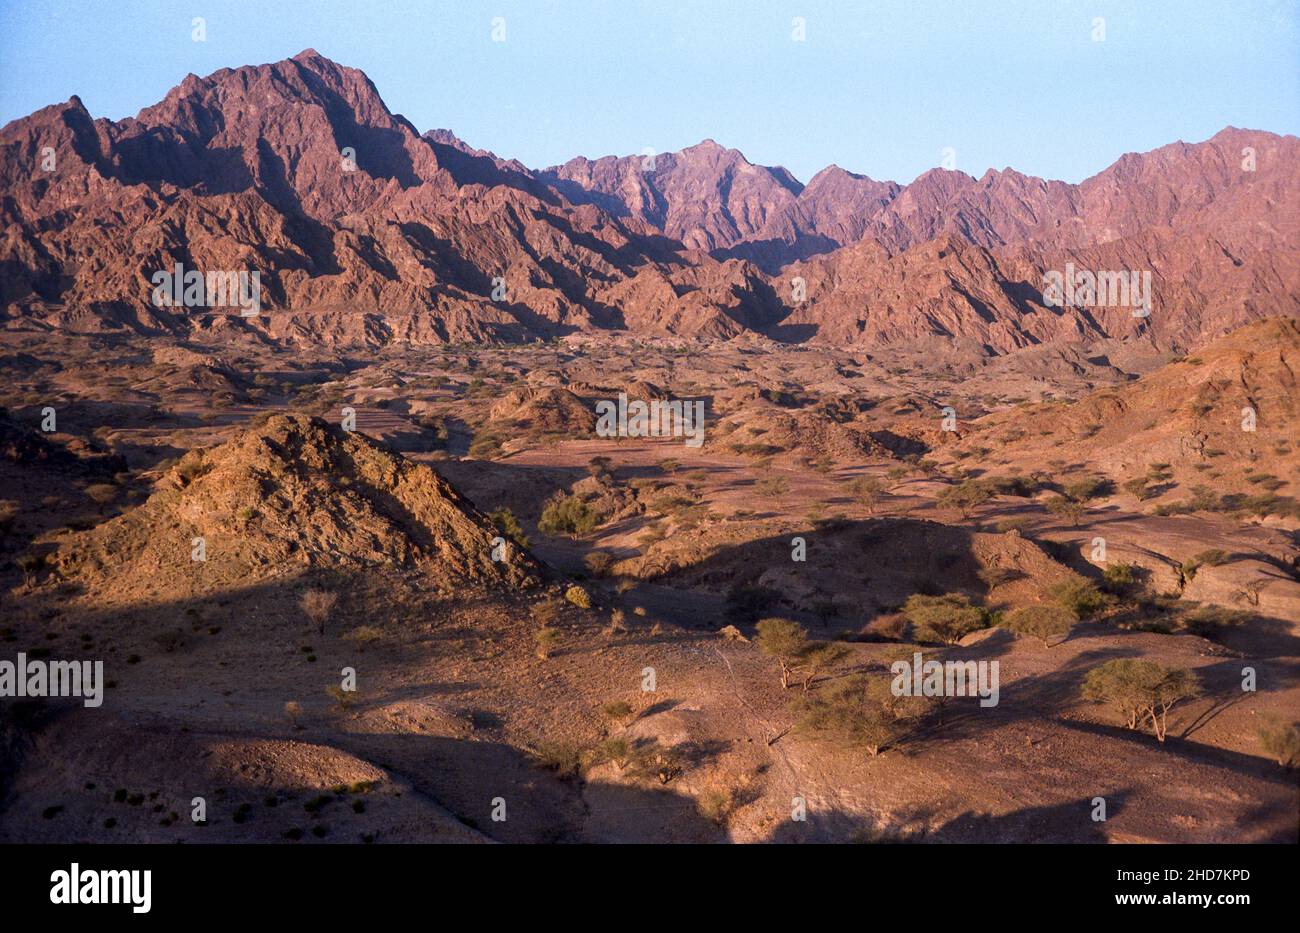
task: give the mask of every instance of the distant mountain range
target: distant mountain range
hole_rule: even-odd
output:
[[[1300,138],[1229,128],[1199,144],[1175,143],[1144,154],[1129,154],[1078,186],[992,169],[980,178],[935,168],[905,186],[827,167],[804,186],[784,169],[758,166],[710,139],[676,153],[584,159],[537,171],[470,146],[445,129],[421,132],[387,108],[367,76],[308,50],[286,61],[189,76],[161,102],[122,122],[93,118],[75,96],[0,129],[0,302],[5,327],[99,332],[117,330],[352,345],[536,339],[592,330],[715,338],[757,337],[871,347],[941,338],[988,354],[1057,341],[1141,337],[1167,349],[1192,346],[1255,319],[1295,313],[1300,306]],[[245,318],[227,309],[161,308],[152,303],[154,273],[176,268],[260,272],[262,314]],[[1151,314],[1137,317],[1129,305],[1049,304],[1043,297],[1044,273],[1068,267],[1094,272],[1151,272]]]

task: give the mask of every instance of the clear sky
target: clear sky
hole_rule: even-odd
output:
[[[645,0],[416,0],[283,2],[279,0],[82,0],[0,0],[0,124],[77,93],[93,115],[121,119],[159,100],[187,74],[284,59],[308,47],[369,74],[387,104],[421,130],[448,127],[469,143],[540,168],[574,157],[676,150],[708,138],[741,150],[753,162],[785,166],[804,182],[826,164],[904,183],[941,162],[945,146],[956,151],[956,167],[977,176],[992,166],[1075,182],[1096,173],[1127,151],[1144,151],[1176,140],[1201,141],[1227,125],[1300,134],[1300,0],[839,0]],[[206,42],[193,42],[191,19],[206,19]],[[505,19],[505,42],[492,41],[493,17]],[[794,42],[795,17],[805,22],[806,40]],[[1104,41],[1093,41],[1097,17],[1104,18]]]

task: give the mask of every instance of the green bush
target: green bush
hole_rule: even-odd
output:
[[[524,548],[529,547],[529,540],[511,509],[501,506],[489,513],[489,518],[504,536]]]
[[[561,495],[551,499],[544,507],[538,525],[539,529],[546,534],[567,534],[576,539],[593,531],[600,524],[600,516],[578,497]]]
[[[1263,749],[1283,767],[1290,768],[1300,761],[1300,728],[1295,724],[1279,721],[1275,719],[1268,719],[1255,730]]]
[[[1020,635],[1040,638],[1045,646],[1054,638],[1065,639],[1076,621],[1074,614],[1063,606],[1045,605],[1034,605],[1015,610],[1008,615],[1003,623],[1006,628]]]
[[[1181,700],[1199,696],[1201,692],[1198,678],[1190,670],[1166,667],[1150,660],[1119,659],[1107,662],[1090,670],[1083,681],[1083,694],[1086,699],[1110,703],[1122,713],[1130,730],[1149,722],[1158,741],[1164,742],[1167,731],[1166,719],[1168,710]]]
[[[1106,590],[1117,595],[1125,592],[1136,583],[1136,578],[1133,565],[1128,563],[1116,562],[1107,565],[1103,572],[1104,584]]]
[[[992,493],[987,485],[976,480],[967,479],[959,484],[946,487],[937,496],[936,501],[939,506],[945,508],[955,508],[960,511],[963,517],[969,517],[978,506],[988,501],[991,497]]]
[[[592,606],[592,601],[588,592],[580,586],[576,585],[569,585],[564,592],[564,597],[568,602],[581,609],[590,609]]]
[[[1078,527],[1087,510],[1083,502],[1074,499],[1066,496],[1053,496],[1046,501],[1045,505],[1049,512],[1069,520],[1073,527]]]
[[[913,628],[913,637],[921,640],[955,644],[966,634],[988,626],[988,616],[982,609],[971,604],[968,597],[960,594],[949,594],[941,596],[914,594],[907,599],[902,611]]]
[[[584,556],[584,565],[594,576],[602,577],[608,574],[614,562],[614,557],[610,552],[599,550],[593,550]]]
[[[1189,581],[1195,578],[1197,572],[1201,566],[1218,566],[1228,562],[1228,555],[1223,549],[1208,549],[1197,554],[1183,563],[1181,569],[1183,576]]]
[[[861,476],[854,479],[849,485],[849,489],[854,498],[869,512],[874,512],[885,491],[883,484],[875,476]]]
[[[1062,606],[1074,614],[1077,619],[1091,618],[1110,603],[1109,599],[1090,581],[1075,577],[1061,582],[1052,587],[1050,592]]]
[[[782,688],[788,688],[793,670],[799,658],[807,648],[807,631],[796,622],[781,618],[767,618],[757,622],[757,645],[764,654],[777,658],[780,664]]]
[[[925,698],[894,696],[889,678],[858,675],[835,681],[812,693],[803,695],[794,704],[798,731],[846,746],[864,749],[872,757],[904,743],[916,733],[930,704]]]

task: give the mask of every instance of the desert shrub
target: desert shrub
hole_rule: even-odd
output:
[[[1248,496],[1238,495],[1223,498],[1222,507],[1227,510],[1243,512],[1261,518],[1276,514],[1281,517],[1300,518],[1300,505],[1292,497],[1266,493]]]
[[[849,489],[854,498],[869,512],[874,512],[885,492],[884,486],[879,479],[873,476],[861,476],[854,479],[849,485]]]
[[[697,809],[702,816],[719,825],[725,822],[735,807],[735,794],[730,788],[722,787],[709,787],[702,790],[696,800]]]
[[[610,635],[614,635],[626,631],[625,621],[626,617],[624,611],[616,608],[611,611],[609,625],[603,630],[603,634]]]
[[[504,537],[508,538],[521,547],[525,548],[529,547],[529,540],[522,527],[510,508],[502,506],[489,513],[489,518]]]
[[[599,525],[600,517],[592,508],[576,496],[562,494],[549,500],[543,509],[538,525],[539,529],[545,533],[554,535],[567,534],[574,539],[590,533]]]
[[[303,592],[299,602],[300,607],[309,620],[317,624],[319,633],[323,635],[325,630],[325,625],[337,602],[337,594],[329,591],[317,588],[310,588]]]
[[[1148,479],[1144,477],[1138,477],[1126,481],[1123,485],[1123,489],[1134,496],[1140,501],[1144,501],[1150,498],[1155,493],[1148,485]]]
[[[861,748],[873,757],[888,749],[902,744],[916,732],[929,705],[925,698],[909,698],[894,696],[889,678],[858,675],[833,682],[811,693],[803,694],[795,701],[796,727],[799,731],[849,747]]]
[[[1022,571],[1009,567],[984,567],[978,573],[979,578],[987,586],[992,588],[1020,579],[1025,575]]]
[[[695,500],[687,496],[676,494],[665,494],[656,497],[647,504],[647,509],[659,515],[665,515],[675,512],[680,512],[694,505]]]
[[[504,440],[502,436],[492,431],[485,430],[476,432],[469,446],[468,453],[471,458],[488,460],[492,459],[501,453]]]
[[[1077,577],[1061,581],[1050,589],[1051,595],[1066,609],[1073,613],[1077,619],[1089,619],[1110,603],[1107,597],[1091,582]]]
[[[564,601],[559,596],[553,596],[540,601],[533,606],[531,610],[532,618],[542,627],[547,627],[558,621],[565,605]]]
[[[879,615],[862,627],[854,640],[871,642],[882,641],[902,641],[907,634],[908,622],[902,614]]]
[[[597,745],[590,757],[590,765],[597,765],[612,761],[621,770],[625,767],[633,755],[634,749],[632,743],[622,737],[614,737],[606,739]]]
[[[1040,485],[1036,480],[1019,475],[1013,475],[1005,477],[992,477],[983,482],[993,495],[1013,496],[1025,498],[1032,497]]]
[[[610,552],[599,550],[593,550],[584,556],[584,565],[593,576],[602,577],[608,574],[614,562],[614,557]]]
[[[1113,485],[1109,480],[1093,477],[1088,477],[1071,482],[1065,486],[1065,495],[1072,500],[1078,502],[1086,502],[1107,495],[1110,491]]]
[[[1013,611],[1007,616],[1003,624],[1008,629],[1019,635],[1039,638],[1046,647],[1053,638],[1065,640],[1076,620],[1074,614],[1063,606],[1047,605],[1035,605],[1020,608]]]
[[[1083,516],[1086,512],[1086,507],[1082,502],[1066,496],[1053,496],[1047,500],[1045,504],[1048,511],[1069,521],[1073,527],[1078,527]]]
[[[807,692],[818,675],[827,671],[837,662],[847,655],[846,649],[839,645],[828,642],[823,642],[809,645],[798,659],[803,692]]]
[[[1197,607],[1186,613],[1179,620],[1179,627],[1183,631],[1196,636],[1211,639],[1221,636],[1226,630],[1243,624],[1248,617],[1246,613],[1221,607],[1205,605]]]
[[[610,701],[602,706],[602,711],[606,717],[612,720],[617,721],[625,720],[631,716],[633,711],[631,705],[625,701]]]
[[[945,487],[939,494],[936,499],[938,505],[945,508],[957,508],[964,517],[969,517],[978,506],[988,501],[992,494],[988,486],[976,480],[967,479],[956,485]]]
[[[327,694],[331,696],[337,703],[340,709],[346,710],[352,705],[356,698],[356,691],[350,691],[344,690],[340,685],[331,685],[326,690]]]
[[[758,495],[768,498],[779,499],[787,493],[789,488],[788,480],[781,476],[767,476],[755,482],[755,489]]]
[[[1133,565],[1125,562],[1115,562],[1107,565],[1103,571],[1104,588],[1109,592],[1115,594],[1121,594],[1125,592],[1136,583],[1135,569]]]
[[[1163,742],[1167,733],[1166,712],[1181,700],[1194,698],[1202,693],[1195,673],[1185,669],[1166,667],[1156,662],[1132,659],[1116,659],[1089,670],[1083,682],[1083,694],[1086,699],[1109,703],[1117,708],[1126,720],[1127,729],[1135,729],[1148,722],[1158,741]]]
[[[184,454],[177,463],[175,468],[177,475],[183,486],[187,486],[211,470],[213,465],[205,459],[204,451],[192,450]]]
[[[344,639],[355,642],[361,645],[365,645],[382,640],[383,636],[382,630],[374,626],[368,625],[361,625],[352,629],[344,635]]]
[[[1256,728],[1256,734],[1265,752],[1284,768],[1289,768],[1300,762],[1300,728],[1295,724],[1270,718]]]
[[[1196,485],[1191,488],[1192,497],[1188,504],[1189,509],[1193,511],[1216,511],[1220,509],[1221,505],[1219,494],[1209,487],[1202,485]]]
[[[575,745],[559,742],[544,742],[534,751],[534,758],[537,766],[555,773],[560,778],[575,777],[581,770],[581,752]]]
[[[1208,549],[1183,562],[1181,569],[1183,576],[1189,581],[1193,579],[1201,566],[1218,566],[1228,562],[1228,554],[1221,549]]]
[[[983,610],[971,604],[967,596],[953,593],[940,596],[914,594],[907,599],[902,611],[912,626],[914,637],[924,641],[933,641],[951,644],[958,642],[963,636],[986,626],[987,616]]]
[[[547,627],[543,627],[536,630],[534,635],[537,657],[543,660],[549,659],[550,655],[560,640],[560,635],[557,630]]]
[[[565,600],[577,607],[581,609],[590,609],[592,606],[592,600],[590,594],[582,587],[575,584],[567,587],[564,593]]]
[[[782,688],[788,688],[793,671],[799,659],[807,648],[807,631],[796,622],[781,618],[766,618],[757,622],[757,644],[763,653],[777,659],[780,665]]]

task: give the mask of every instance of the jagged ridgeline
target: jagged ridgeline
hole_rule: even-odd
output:
[[[579,158],[542,171],[472,148],[444,129],[424,134],[386,106],[367,76],[308,50],[286,61],[188,76],[160,102],[123,121],[93,118],[76,96],[0,129],[2,303],[13,328],[50,327],[80,332],[120,330],[345,346],[536,340],[572,333],[613,331],[722,339],[746,336],[869,347],[941,339],[992,355],[1040,344],[1141,336],[1179,350],[1259,318],[1288,313],[1300,304],[1300,139],[1228,127],[1207,141],[1127,155],[1078,186],[992,169],[979,178],[937,167],[904,186],[828,167],[804,185],[783,168],[758,165],[712,140],[656,157]],[[1140,275],[1149,286],[1150,315],[1090,298],[1056,303],[1044,298],[1044,282],[1072,267],[1089,276]]]

